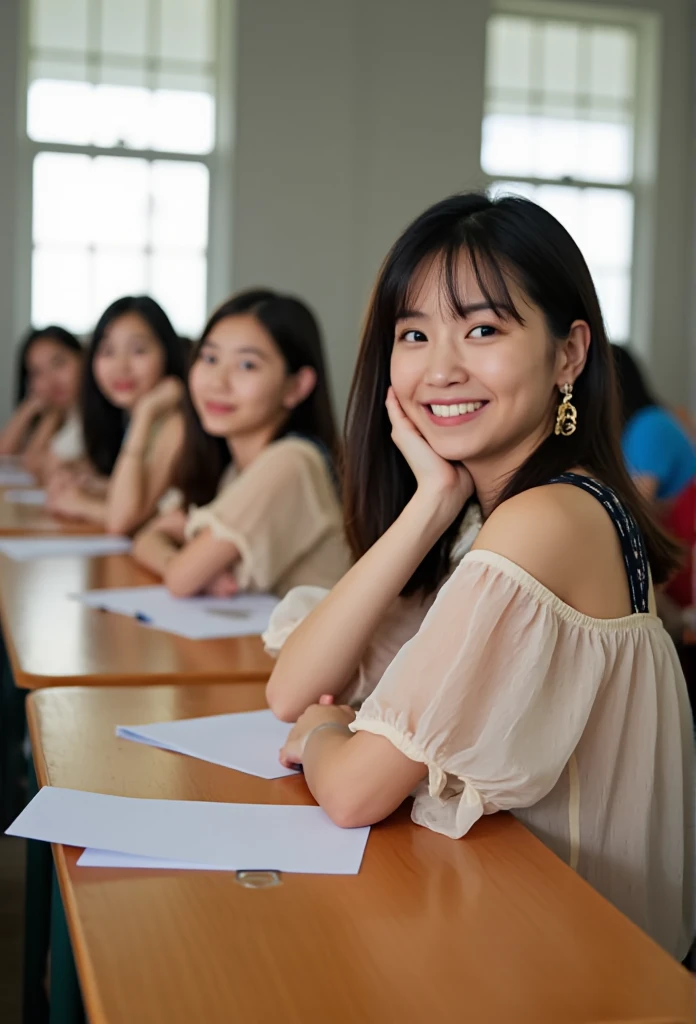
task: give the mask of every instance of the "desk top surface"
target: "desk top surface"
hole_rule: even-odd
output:
[[[109,870],[77,868],[78,849],[55,846],[56,861],[87,1011],[92,1024],[221,1024],[240,1020],[248,1024],[354,1024],[358,1022],[516,1024],[689,1021],[694,1007],[693,979],[510,816],[501,814],[481,820],[464,840],[454,841],[414,825],[404,808],[372,831],[358,877],[285,875],[278,887],[250,890],[240,886],[231,872]],[[263,707],[262,685],[238,683],[234,685],[41,690],[26,704],[39,783],[138,797],[296,804],[312,802],[301,776],[267,781],[114,737],[114,726]]]
[[[92,524],[82,522],[59,519],[49,514],[41,507],[18,504],[6,500],[5,496],[8,490],[27,489],[27,488],[11,488],[0,486],[0,536],[53,536],[63,534],[88,535],[103,532]]]
[[[131,684],[249,679],[266,680],[270,674],[273,662],[265,653],[259,637],[193,640],[149,628],[127,617],[88,608],[67,595],[94,588],[148,585],[157,580],[125,554],[92,559],[74,556],[16,562],[0,554],[0,621],[16,684],[27,689],[70,684]]]

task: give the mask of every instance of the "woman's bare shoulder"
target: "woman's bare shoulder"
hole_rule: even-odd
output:
[[[597,499],[579,488],[568,484],[550,484],[525,491],[509,499],[496,508],[485,522],[474,545],[474,549],[485,549],[504,556],[522,568],[560,598],[573,606],[578,606],[577,595],[589,593],[593,587],[613,582],[619,574],[616,607],[609,617],[624,614],[623,601],[625,585],[625,575],[619,540],[614,526],[604,508]],[[588,614],[602,616],[603,602],[598,600],[596,609],[580,608]]]

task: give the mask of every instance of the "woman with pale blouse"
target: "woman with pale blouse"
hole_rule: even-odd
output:
[[[54,459],[65,449],[69,456],[77,458],[82,454],[79,442],[79,418],[78,403],[83,352],[78,339],[62,327],[53,325],[40,329],[31,329],[23,341],[18,357],[17,405],[7,424],[0,431],[0,455],[20,456],[25,467],[42,479],[48,474]],[[76,424],[78,441],[75,445]]]
[[[176,597],[204,593],[226,596],[241,591],[270,592],[282,596],[298,584],[330,588],[350,566],[334,470],[336,435],[320,333],[316,320],[304,303],[294,298],[260,290],[244,308],[234,298],[214,312],[194,353],[184,411],[184,440],[173,481],[180,495],[177,506],[154,519],[135,539],[133,554],[139,562],[160,576]]]
[[[181,436],[179,405],[183,394],[182,378],[186,367],[184,347],[162,307],[150,296],[125,296],[113,302],[99,318],[86,352],[81,395],[81,430],[84,459],[77,465],[56,466],[48,482],[48,508],[54,515],[93,523],[112,533],[131,533],[152,515],[164,491]]]
[[[348,409],[344,493],[347,526],[356,565],[286,637],[266,694],[278,717],[296,723],[280,756],[284,764],[302,764],[308,787],[329,816],[344,828],[376,824],[414,793],[413,821],[458,840],[484,815],[509,809],[561,858],[677,958],[685,957],[693,934],[693,737],[684,680],[674,648],[654,610],[653,585],[669,576],[677,552],[652,519],[622,463],[613,366],[594,286],[581,252],[554,217],[527,200],[473,194],[450,197],[425,212],[400,237],[384,262],[369,309]],[[464,557],[451,558],[475,501],[484,523]],[[364,660],[377,646],[379,674],[366,681]],[[359,684],[361,708],[351,707]]]

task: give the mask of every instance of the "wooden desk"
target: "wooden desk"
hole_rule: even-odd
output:
[[[88,589],[152,584],[156,579],[126,555],[97,558],[72,557],[16,562],[0,555],[0,622],[15,683],[19,688],[30,689],[74,683],[133,684],[205,680],[268,679],[273,661],[265,654],[259,637],[210,640],[192,640],[145,627],[130,618],[92,610],[65,595]]]
[[[72,535],[90,535],[103,532],[94,525],[81,522],[59,519],[51,515],[40,507],[15,504],[5,500],[5,492],[11,488],[1,487],[0,492],[0,536],[41,535],[67,534]]]
[[[84,999],[91,1024],[278,1024],[423,1024],[430,1021],[440,1024],[588,1024],[592,1022],[691,1021],[694,1007],[693,978],[509,816],[499,815],[481,820],[466,839],[456,842],[413,825],[404,808],[372,832],[358,877],[284,875],[281,886],[254,891],[240,887],[232,873],[82,869],[75,866],[80,850],[57,846],[54,855]],[[302,777],[268,781],[114,738],[114,725],[259,708],[264,701],[261,685],[43,690],[28,697],[28,718],[39,783],[129,796],[293,804],[312,802]]]

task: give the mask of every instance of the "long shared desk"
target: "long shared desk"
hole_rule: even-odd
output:
[[[282,875],[279,885],[246,889],[232,872],[117,870],[77,868],[78,849],[55,846],[53,853],[79,984],[90,1024],[276,1024],[383,1024],[387,1022],[461,1024],[587,1024],[660,1021],[684,1024],[694,1018],[693,978],[509,815],[501,814],[482,820],[465,839],[456,842],[412,824],[406,806],[370,834],[362,869],[357,876]],[[29,696],[28,717],[38,783],[137,797],[289,804],[312,802],[302,776],[269,781],[116,738],[115,725],[254,709],[264,706],[261,683],[225,685],[45,689]],[[68,982],[71,973],[60,900],[54,900],[51,990],[62,1022],[75,1020],[76,987]]]
[[[232,872],[113,870],[77,868],[78,849],[29,842],[24,1024],[77,1024],[85,1010],[91,1024],[324,1024],[454,1022],[489,1024],[682,1024],[695,1020],[693,978],[507,814],[485,819],[458,843],[413,825],[405,807],[371,832],[361,872],[357,877],[282,875],[279,884],[249,888]],[[115,738],[115,725],[201,716],[263,707],[263,684],[272,666],[257,639],[193,641],[148,629],[130,619],[87,609],[67,595],[90,588],[147,585],[153,577],[123,556],[14,562],[0,555],[0,622],[5,643],[0,745],[7,746],[9,692],[23,712],[24,694],[34,764],[30,785],[52,785],[137,797],[292,804],[312,802],[302,777],[269,781]],[[69,532],[72,528],[30,508],[19,512],[0,500],[0,535]],[[50,963],[50,1006],[46,996],[46,962]]]

